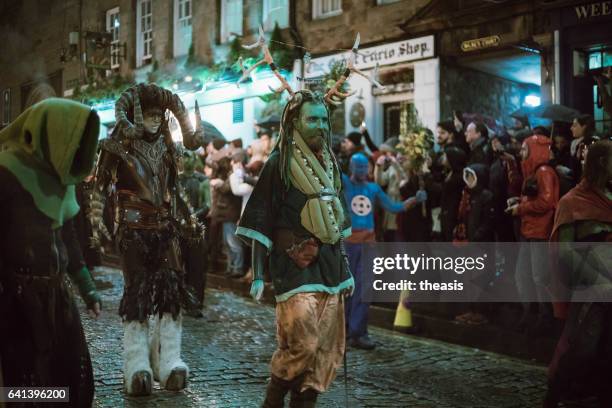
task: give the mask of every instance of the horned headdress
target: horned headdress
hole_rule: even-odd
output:
[[[171,111],[178,121],[182,134],[184,147],[194,151],[202,145],[204,138],[201,122],[201,116],[197,100],[195,105],[196,127],[194,131],[188,112],[179,96],[154,84],[139,84],[128,89],[122,93],[115,106],[115,115],[117,127],[122,130],[122,137],[129,139],[140,139],[144,136],[143,111],[149,108],[160,108],[163,113],[167,110]]]

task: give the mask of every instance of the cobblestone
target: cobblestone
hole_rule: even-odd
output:
[[[122,393],[121,321],[116,312],[122,289],[122,279],[119,271],[102,267],[95,275],[104,304],[103,315],[96,322],[83,315],[83,321],[94,364],[96,384],[95,407],[241,407],[259,407],[262,401],[268,376],[268,362],[275,348],[274,309],[227,292],[208,290],[203,319],[184,318],[183,356],[191,370],[189,388],[178,394],[162,390],[156,385],[152,396],[141,398],[129,398]],[[464,347],[397,334],[383,329],[371,328],[371,336],[377,343],[377,349],[369,352],[351,349],[347,355],[349,407],[489,408],[538,407],[545,389],[546,372],[544,367],[507,357]],[[344,375],[341,367],[330,391],[319,398],[319,407],[344,407]]]

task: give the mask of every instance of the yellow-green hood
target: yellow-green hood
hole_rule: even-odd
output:
[[[12,123],[0,133],[0,143],[9,149],[0,153],[0,165],[10,171],[18,180],[24,189],[30,193],[38,209],[54,221],[54,227],[59,227],[66,220],[77,214],[79,209],[75,196],[74,185],[80,182],[91,172],[96,151],[99,129],[99,116],[87,106],[70,100],[58,98],[49,98],[38,103],[27,109]]]

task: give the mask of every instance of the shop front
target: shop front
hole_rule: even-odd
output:
[[[353,74],[349,79],[350,89],[356,93],[345,100],[344,104],[339,110],[342,116],[338,118],[344,126],[336,126],[335,133],[344,134],[357,130],[363,123],[368,127],[375,143],[380,143],[390,137],[405,133],[410,126],[415,123],[417,114],[420,122],[429,127],[435,124],[439,117],[438,102],[439,78],[438,61],[436,57],[434,35],[425,36],[361,48],[356,58],[356,67],[371,77],[376,72],[377,80],[384,85],[384,89],[377,88],[366,78]],[[308,82],[322,77],[337,63],[341,63],[347,56],[346,52],[312,59],[305,69],[304,77]]]
[[[603,71],[612,67],[612,1],[592,1],[590,2],[580,2],[571,6],[556,10],[552,14],[560,33],[559,38],[561,85],[561,100],[563,104],[575,108],[581,112],[593,115],[595,122],[596,132],[599,136],[612,134],[612,119],[602,107],[601,89],[598,88],[596,78],[602,75]],[[610,92],[610,80],[604,79],[609,92]]]

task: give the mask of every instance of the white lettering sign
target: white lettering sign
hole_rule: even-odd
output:
[[[374,68],[377,63],[382,66],[434,57],[434,35],[412,39],[361,49],[356,57],[356,67],[360,69]],[[328,72],[330,67],[337,61],[341,61],[348,56],[348,52],[312,59],[311,64],[306,67],[305,78],[312,78],[321,76]]]

